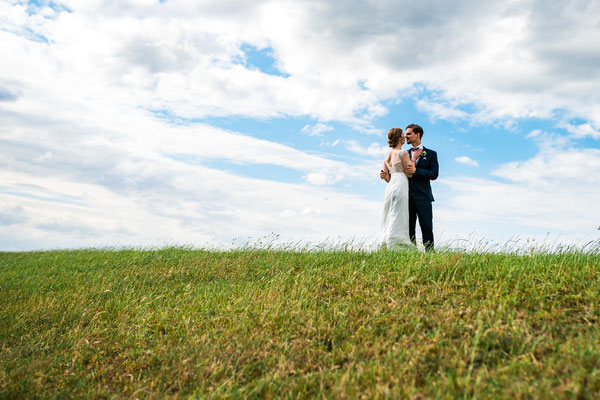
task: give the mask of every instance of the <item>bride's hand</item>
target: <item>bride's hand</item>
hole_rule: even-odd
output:
[[[386,181],[387,183],[389,180],[389,175],[386,171],[382,170],[380,172],[380,178]]]

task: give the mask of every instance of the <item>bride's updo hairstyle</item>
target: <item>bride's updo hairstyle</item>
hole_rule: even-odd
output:
[[[403,132],[401,128],[391,128],[388,132],[388,141],[389,147],[395,147],[400,141]]]

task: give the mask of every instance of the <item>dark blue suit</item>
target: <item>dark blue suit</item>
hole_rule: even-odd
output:
[[[409,179],[409,233],[411,241],[415,244],[416,239],[415,232],[417,216],[422,233],[424,246],[427,251],[434,249],[432,203],[434,200],[431,189],[430,181],[437,179],[439,170],[439,166],[436,152],[423,146],[423,150],[416,166],[416,171],[412,178]]]

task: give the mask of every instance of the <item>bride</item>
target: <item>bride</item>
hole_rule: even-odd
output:
[[[381,245],[390,248],[405,246],[410,246],[411,242],[409,236],[409,184],[408,179],[413,175],[407,176],[404,171],[404,167],[412,162],[409,153],[400,147],[406,142],[401,128],[391,128],[388,133],[388,144],[392,148],[387,155],[383,163],[383,168],[379,176],[388,183],[385,190],[381,232]],[[413,159],[416,159],[420,155],[414,152]]]

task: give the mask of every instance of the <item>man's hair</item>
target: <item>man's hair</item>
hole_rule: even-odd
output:
[[[420,138],[422,139],[424,132],[422,127],[416,124],[410,124],[406,126],[406,130],[407,129],[411,128],[413,133],[419,134]]]
[[[388,132],[388,145],[393,148],[394,147],[398,144],[402,136],[403,132],[401,128],[391,128]]]

